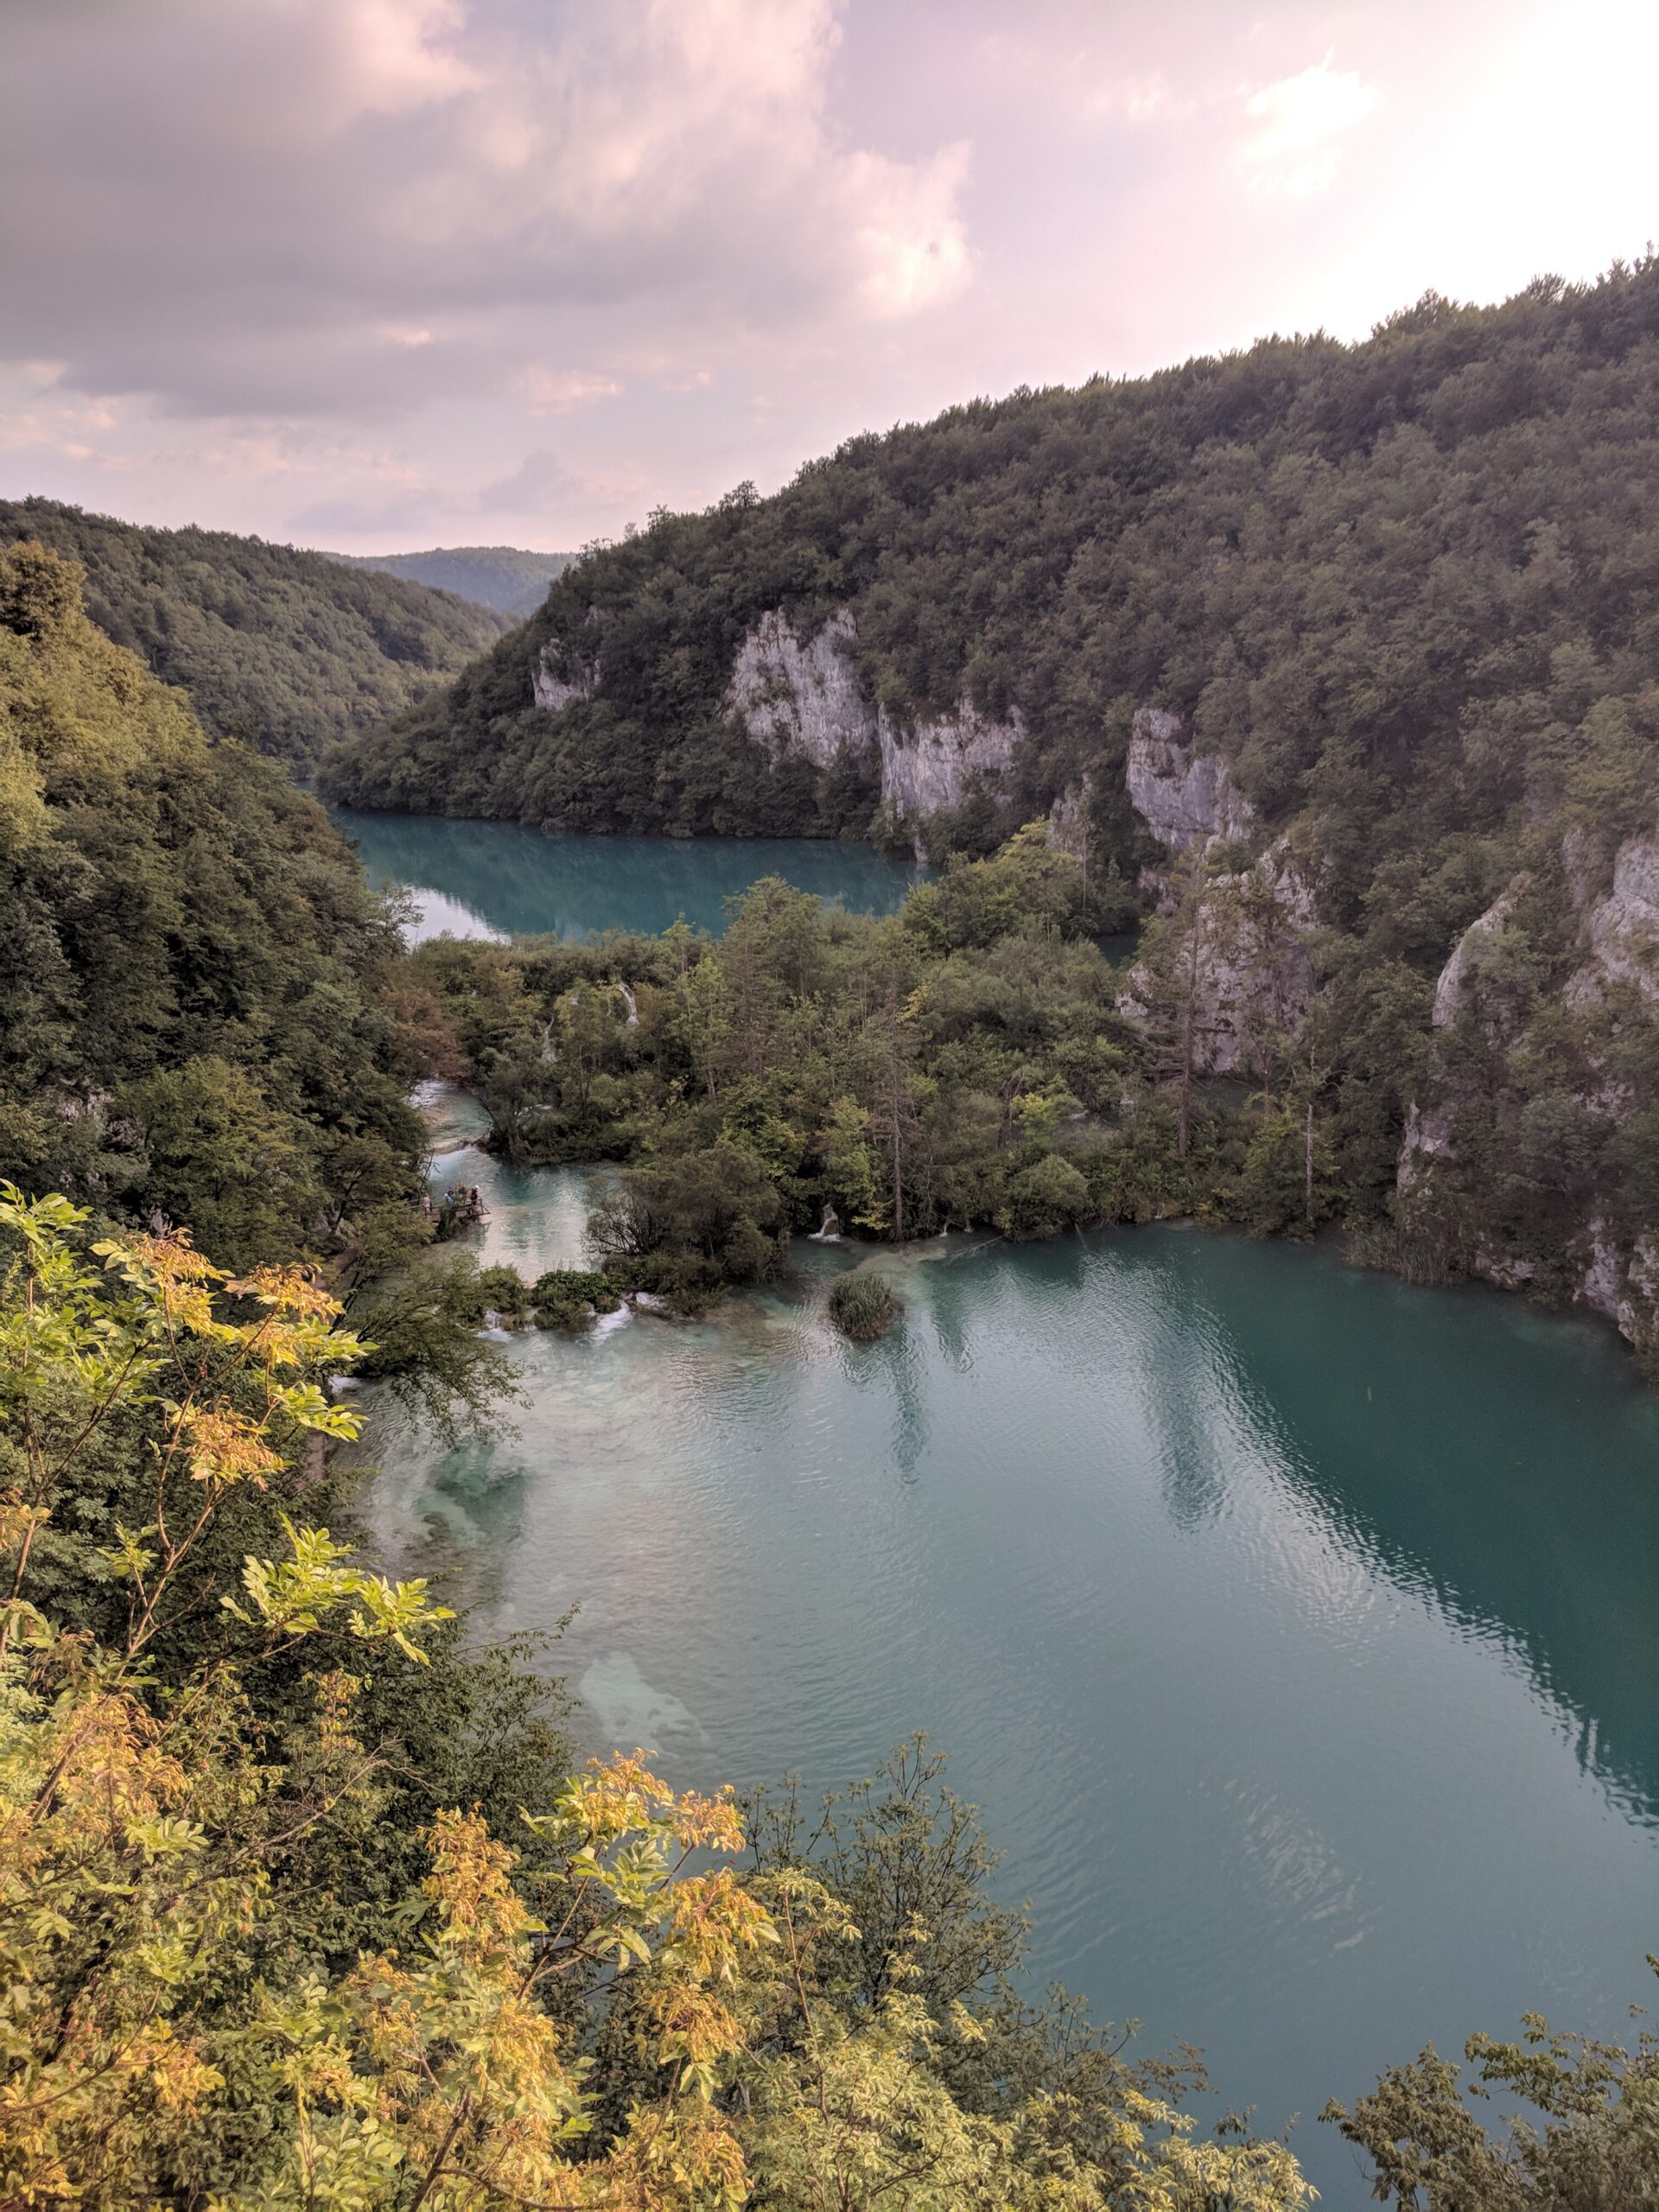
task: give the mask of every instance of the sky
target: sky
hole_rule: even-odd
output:
[[[1659,237],[1658,0],[0,0],[0,494],[41,493],[141,522],[202,524],[355,552],[491,542],[565,550],[668,508],[701,508],[745,479],[769,491],[846,436],[1009,389],[1133,373],[1291,329],[1357,336],[1426,291],[1492,301],[1546,272],[1581,281]]]

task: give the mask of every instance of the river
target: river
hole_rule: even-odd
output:
[[[1329,2205],[1366,2201],[1355,2158],[1313,2114],[1429,2040],[1454,2053],[1471,2029],[1511,2031],[1523,2009],[1616,2036],[1655,1989],[1643,1957],[1659,1940],[1659,1406],[1609,1331],[1486,1291],[1427,1292],[1344,1267],[1338,1255],[1163,1226],[1016,1246],[957,1237],[891,1257],[904,1319],[879,1345],[848,1347],[824,1324],[823,1290],[855,1251],[802,1243],[791,1281],[695,1325],[627,1317],[576,1341],[530,1331],[511,1342],[527,1396],[514,1439],[445,1453],[421,1436],[380,1434],[367,1514],[399,1569],[442,1570],[486,1628],[538,1628],[581,1606],[559,1651],[593,1744],[653,1745],[674,1779],[747,1783],[798,1769],[813,1791],[864,1771],[913,1728],[931,1732],[1005,1853],[1003,1891],[1032,1904],[1034,1983],[1061,1976],[1108,2018],[1140,2018],[1147,2049],[1183,2037],[1205,2047],[1219,2097],[1273,2129],[1300,2113],[1293,2141]],[[491,1212],[474,1249],[526,1273],[579,1260],[592,1179],[573,1172],[514,1172],[467,1148],[442,1154],[435,1177],[480,1185]],[[504,927],[487,825],[425,823],[422,882]],[[604,863],[620,840],[581,856],[606,887],[591,916],[555,842],[543,912],[657,925],[657,889],[636,917]],[[447,1096],[441,1142],[465,1146],[470,1103]],[[664,855],[688,882],[700,848]]]

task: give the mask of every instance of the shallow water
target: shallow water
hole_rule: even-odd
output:
[[[652,1745],[677,1780],[752,1782],[798,1767],[813,1791],[863,1771],[913,1728],[931,1732],[1007,1856],[1003,1889],[1033,1904],[1035,1983],[1061,1975],[1108,2018],[1140,2017],[1153,2046],[1182,2037],[1205,2046],[1220,2095],[1274,2128],[1303,2113],[1294,2140],[1330,2203],[1364,2201],[1352,2154],[1312,2115],[1432,2038],[1451,2052],[1474,2027],[1508,2031],[1525,2007],[1615,2034],[1653,1987],[1642,1960],[1659,1938],[1659,1414],[1611,1334],[1488,1293],[1427,1293],[1344,1268],[1335,1255],[1166,1227],[1014,1247],[959,1238],[890,1257],[905,1319],[880,1344],[849,1348],[823,1322],[823,1288],[860,1249],[799,1243],[792,1281],[695,1325],[632,1316],[585,1339],[525,1332],[511,1348],[530,1396],[516,1440],[449,1453],[387,1437],[367,1503],[376,1535],[402,1567],[444,1569],[489,1629],[543,1627],[580,1605],[561,1650],[593,1744]],[[579,1260],[592,1180],[575,1173],[515,1173],[469,1149],[439,1157],[436,1180],[479,1183],[492,1210],[475,1249],[526,1273]],[[469,1107],[451,1099],[446,1142],[465,1139]]]
[[[545,834],[514,823],[454,820],[338,810],[333,817],[357,846],[372,880],[399,885],[413,893],[416,917],[407,933],[412,943],[443,933],[473,938],[537,933],[578,938],[614,928],[658,932],[682,915],[691,926],[719,934],[727,922],[726,901],[770,874],[859,912],[893,912],[925,872],[907,863],[884,859],[868,846],[803,839],[600,837]]]

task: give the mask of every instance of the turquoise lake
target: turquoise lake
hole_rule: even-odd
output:
[[[798,1769],[815,1792],[868,1769],[912,1729],[928,1730],[1004,1853],[1003,1892],[1032,1905],[1033,1984],[1063,1977],[1106,2018],[1142,2020],[1144,2047],[1203,2045],[1222,2108],[1249,2104],[1265,2129],[1302,2115],[1292,2139],[1329,2205],[1367,2201],[1357,2160],[1315,2113],[1430,2040],[1454,2053],[1472,2029],[1511,2031],[1523,2009],[1615,2036],[1658,1990],[1643,1957],[1659,1946],[1659,1404],[1609,1331],[1488,1292],[1427,1292],[1345,1267],[1338,1255],[1167,1226],[1014,1246],[961,1236],[880,1257],[903,1299],[903,1321],[877,1346],[848,1347],[823,1319],[827,1282],[868,1249],[800,1243],[789,1280],[694,1325],[626,1316],[576,1341],[530,1331],[508,1344],[526,1393],[514,1437],[451,1452],[389,1427],[372,1436],[367,1518],[400,1571],[442,1571],[486,1629],[540,1628],[581,1607],[558,1651],[590,1744],[652,1745],[677,1780],[754,1782]],[[472,1248],[528,1274],[580,1259],[592,1177],[504,1168],[475,1148],[469,1101],[435,1096],[435,1181],[478,1183],[491,1211]],[[497,876],[536,904],[526,833],[470,823],[424,823],[422,868],[406,876],[504,929]],[[661,906],[619,840],[585,848],[601,891],[588,912],[563,859],[559,927],[657,926]],[[720,848],[706,896],[740,888]],[[684,887],[702,848],[663,852]],[[819,846],[814,860],[862,868],[861,856]]]
[[[726,923],[725,900],[773,874],[826,899],[840,897],[851,911],[884,912],[895,909],[926,871],[883,858],[869,847],[801,839],[697,839],[551,836],[519,824],[334,810],[333,817],[358,848],[371,880],[408,888],[417,907],[411,942],[443,933],[468,938],[542,933],[576,938],[617,928],[658,932],[682,915],[691,926],[719,933]]]

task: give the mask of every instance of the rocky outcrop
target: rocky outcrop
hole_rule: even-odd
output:
[[[1653,1341],[1655,1313],[1659,1305],[1659,1249],[1648,1235],[1638,1236],[1631,1249],[1623,1247],[1607,1223],[1599,1217],[1590,1224],[1587,1260],[1578,1293],[1580,1300],[1613,1322],[1628,1341],[1645,1348]]]
[[[842,609],[810,639],[801,639],[782,609],[764,615],[740,645],[727,698],[727,710],[775,762],[791,753],[803,755],[820,769],[831,766],[844,750],[867,753],[877,741],[877,715],[864,698],[849,648],[857,632],[850,609]]]
[[[1532,880],[1524,874],[1515,879],[1503,893],[1462,932],[1437,981],[1430,1023],[1437,1033],[1452,1029],[1466,1010],[1478,1009],[1480,970]],[[1396,1170],[1396,1185],[1403,1192],[1413,1192],[1422,1184],[1434,1163],[1453,1158],[1452,1116],[1444,1094],[1446,1084],[1441,1047],[1432,1052],[1423,1097],[1409,1103]],[[1517,1263],[1531,1272],[1529,1262],[1502,1262],[1510,1272]]]
[[[764,614],[740,645],[725,702],[727,713],[775,764],[788,756],[804,757],[819,768],[829,768],[843,753],[879,754],[881,802],[916,824],[919,857],[927,816],[960,805],[976,780],[995,780],[1007,766],[1014,747],[1027,733],[1017,709],[1001,721],[986,716],[965,699],[949,715],[909,723],[871,705],[863,696],[851,649],[857,632],[851,609],[842,608],[810,636],[801,635],[781,608]]]
[[[570,653],[560,639],[551,638],[543,648],[531,672],[534,705],[550,713],[558,713],[571,703],[591,698],[598,687],[600,674],[596,658],[590,657],[584,660]],[[576,668],[574,676],[560,672],[574,660]]]
[[[1048,840],[1051,849],[1086,866],[1090,857],[1089,817],[1093,780],[1086,774],[1080,789],[1069,787],[1052,802],[1048,819]]]
[[[1489,1045],[1502,1050],[1516,1018],[1483,989],[1483,974],[1534,880],[1523,873],[1462,933],[1437,980],[1431,1024],[1440,1038],[1430,1055],[1422,1095],[1409,1107],[1396,1173],[1401,1193],[1423,1195],[1437,1166],[1456,1160],[1450,1034],[1466,1016],[1480,1023]],[[1613,984],[1631,984],[1647,1001],[1659,1000],[1659,840],[1645,836],[1624,841],[1615,857],[1611,887],[1596,896],[1597,873],[1582,839],[1569,838],[1563,854],[1569,889],[1580,915],[1579,963],[1560,993],[1567,1006],[1591,1014]],[[1611,1319],[1628,1340],[1646,1348],[1652,1343],[1659,1303],[1659,1246],[1645,1234],[1630,1240],[1599,1212],[1589,1217],[1569,1249],[1574,1300]],[[1522,1287],[1539,1279],[1537,1260],[1522,1251],[1478,1249],[1468,1263],[1474,1273],[1503,1288]],[[1586,1121],[1614,1128],[1630,1109],[1625,1086],[1608,1077],[1587,1089],[1576,1102]]]
[[[1569,853],[1568,871],[1583,911],[1581,938],[1587,959],[1566,986],[1568,1004],[1584,1007],[1602,997],[1608,984],[1630,983],[1648,1001],[1659,1000],[1659,838],[1649,833],[1626,840],[1616,854],[1611,889],[1599,899],[1590,901],[1582,876],[1575,873]]]
[[[1318,919],[1314,887],[1289,839],[1281,837],[1246,868],[1211,877],[1179,922],[1196,953],[1190,977],[1195,1073],[1247,1073],[1259,1065],[1268,1034],[1295,1034],[1313,992],[1313,969],[1306,941]],[[1145,708],[1135,715],[1126,773],[1128,797],[1149,834],[1173,857],[1198,844],[1210,849],[1251,837],[1259,829],[1253,808],[1234,787],[1227,764],[1215,755],[1195,755],[1181,740],[1176,716]],[[1150,971],[1139,966],[1128,976],[1118,1009],[1133,1018],[1146,1018],[1154,991]],[[1169,869],[1148,869],[1142,877],[1166,913],[1176,914],[1184,896]]]
[[[1260,1070],[1268,1039],[1295,1035],[1312,995],[1313,976],[1305,935],[1315,923],[1313,893],[1284,845],[1272,848],[1251,869],[1214,878],[1206,885],[1196,909],[1177,918],[1194,951],[1191,969],[1179,963],[1179,988],[1191,993],[1190,1026],[1195,1074],[1246,1075]],[[1146,1019],[1155,998],[1168,998],[1168,986],[1155,987],[1150,969],[1142,963],[1129,972],[1117,1009],[1134,1019]]]
[[[1185,850],[1196,841],[1207,845],[1247,838],[1257,828],[1254,808],[1235,787],[1229,764],[1217,754],[1194,754],[1182,739],[1179,718],[1164,710],[1143,707],[1134,715],[1125,779],[1130,800],[1151,835],[1173,853]]]
[[[1519,899],[1530,887],[1530,876],[1518,876],[1498,899],[1465,929],[1438,979],[1432,1017],[1433,1026],[1439,1030],[1452,1026],[1465,1008],[1485,956],[1501,936]]]
[[[951,715],[901,726],[884,709],[877,715],[883,802],[915,819],[961,805],[975,779],[995,782],[1008,766],[1015,746],[1027,734],[1017,708],[1002,721],[988,718],[965,698]]]

